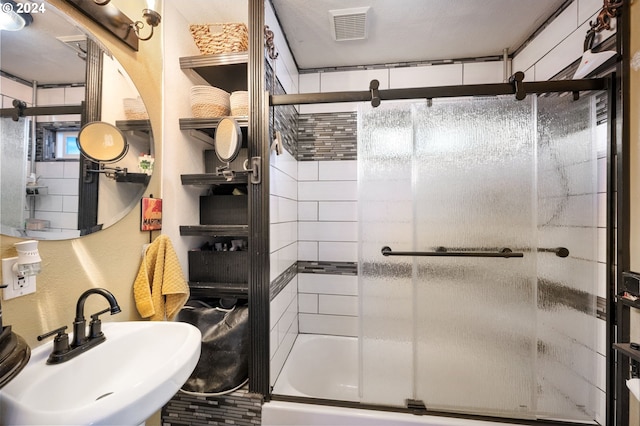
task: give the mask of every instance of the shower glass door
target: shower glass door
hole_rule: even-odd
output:
[[[412,259],[414,271],[415,353],[415,396],[431,409],[499,415],[529,412],[535,404],[536,322],[535,228],[535,110],[532,97],[522,101],[506,97],[450,100],[412,106],[414,130],[413,185],[415,218],[413,242],[417,251],[435,251],[438,246],[456,254],[495,253],[508,249],[524,256],[511,258],[491,257],[416,257]]]
[[[360,392],[362,403],[402,406],[422,403],[430,410],[522,418],[594,419],[595,329],[592,316],[576,315],[576,304],[566,303],[566,295],[595,295],[595,254],[582,252],[587,247],[596,247],[595,154],[593,147],[594,109],[592,99],[541,99],[531,96],[522,101],[508,96],[435,100],[430,104],[387,103],[375,109],[364,107],[359,110],[358,129],[359,198]],[[580,254],[562,260],[543,248],[564,245]],[[595,312],[595,296],[581,310]],[[579,336],[573,336],[564,321],[570,321]]]
[[[0,138],[2,142],[0,152],[0,179],[3,184],[3,190],[11,193],[3,193],[2,198],[6,200],[21,200],[17,203],[0,202],[0,214],[3,226],[7,225],[7,229],[2,229],[2,235],[13,235],[16,229],[24,229],[26,200],[25,202],[28,159],[27,157],[29,140],[28,135],[29,121],[24,118],[14,121],[10,117],[0,118]]]

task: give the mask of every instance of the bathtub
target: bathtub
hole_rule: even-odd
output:
[[[331,336],[307,334],[299,334],[297,338],[273,389],[274,394],[358,402],[358,339],[351,337]]]
[[[488,421],[426,415],[419,416],[406,413],[401,413],[373,410],[298,403],[279,401],[270,401],[262,406],[262,426],[329,426],[410,426],[414,425],[433,426],[518,426],[517,424],[500,422],[496,423]]]
[[[278,395],[344,401],[356,404],[359,400],[358,389],[358,338],[319,335],[301,334],[297,338],[273,389],[274,399]],[[289,425],[306,425],[311,426],[342,425],[401,426],[408,425],[447,426],[462,426],[517,425],[513,423],[496,422],[429,415],[414,415],[409,413],[357,408],[350,408],[316,404],[273,400],[263,405],[262,414],[262,426]]]

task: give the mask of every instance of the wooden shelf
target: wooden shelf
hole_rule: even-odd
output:
[[[243,52],[209,55],[203,55],[184,57],[180,57],[180,67],[184,70],[191,70],[195,72],[211,85],[225,90],[228,92],[247,90],[248,72],[248,51]]]
[[[184,226],[180,226],[180,236],[197,236],[220,237],[248,237],[248,225],[188,225]]]

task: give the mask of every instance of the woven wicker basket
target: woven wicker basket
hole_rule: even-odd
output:
[[[230,94],[222,89],[209,86],[192,86],[190,95],[192,111],[195,118],[207,118],[228,116],[230,113]]]
[[[190,30],[194,40],[201,53],[205,55],[235,52],[242,52],[248,50],[248,29],[245,23],[223,23],[219,24],[196,24],[190,25]]]
[[[230,111],[228,107],[222,105],[212,104],[192,104],[192,112],[195,118],[205,118],[220,117],[224,117],[229,115]]]
[[[128,120],[144,120],[149,118],[145,107],[141,99],[142,98],[124,98],[123,102],[125,117]]]
[[[232,116],[248,116],[248,91],[237,91],[230,94],[230,108]]]

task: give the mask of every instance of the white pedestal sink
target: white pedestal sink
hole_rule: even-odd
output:
[[[21,373],[0,390],[0,425],[139,425],[160,409],[175,394],[188,378],[198,362],[200,354],[201,334],[197,328],[189,324],[180,322],[140,322],[105,322],[102,328],[107,341],[70,360],[56,365],[47,365],[46,361],[52,349],[52,342],[33,349],[29,362]]]

